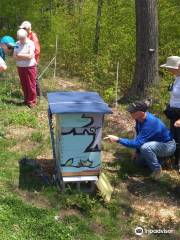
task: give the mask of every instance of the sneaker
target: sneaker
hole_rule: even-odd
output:
[[[35,107],[37,105],[35,104],[28,104],[27,106],[31,109]]]
[[[178,163],[177,170],[180,175],[180,164],[179,165]]]
[[[162,169],[160,168],[161,169],[154,170],[152,174],[151,173],[151,177],[155,180],[157,180],[161,178],[162,173]]]
[[[179,174],[180,172],[180,164],[174,164],[173,167]]]

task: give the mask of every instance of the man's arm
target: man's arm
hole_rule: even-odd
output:
[[[34,56],[34,54],[29,54],[31,53],[27,54],[17,54],[16,56],[18,61],[19,60],[29,60],[33,58]]]
[[[110,141],[119,143],[125,146],[130,148],[139,149],[144,143],[148,142],[151,137],[153,133],[152,134],[152,129],[147,127],[144,127],[134,139],[120,138],[116,136],[112,135],[108,135],[108,138]]]
[[[33,32],[32,35],[32,41],[34,42],[35,48],[35,55],[39,56],[40,54],[40,45],[39,40],[36,34],[36,33]]]
[[[20,61],[25,59],[24,58],[20,56],[19,57],[19,53],[18,55],[14,50],[13,57],[16,61]]]
[[[0,57],[0,72],[2,72],[6,70],[7,68],[7,66],[3,59]]]
[[[15,50],[13,56],[15,59],[15,60],[19,61],[24,60],[29,60],[33,58],[34,56],[35,47],[33,41],[32,43],[29,47],[29,52],[27,53],[17,53]]]
[[[0,73],[4,71],[6,71],[7,67],[5,64],[4,66],[0,66]]]

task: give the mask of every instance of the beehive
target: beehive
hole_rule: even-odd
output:
[[[55,118],[55,149],[56,161],[57,167],[61,173],[62,177],[92,176],[98,176],[101,168],[101,140],[104,117],[105,113],[106,114],[112,113],[110,108],[96,92],[53,92],[48,94],[49,111]]]

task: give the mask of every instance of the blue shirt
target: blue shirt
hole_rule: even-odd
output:
[[[0,56],[4,61],[5,59],[5,55],[4,51],[0,46]]]
[[[172,135],[170,131],[161,120],[152,114],[148,112],[146,112],[146,117],[144,121],[142,122],[140,122],[136,121],[136,128],[137,136],[133,139],[132,140],[125,138],[121,138],[119,139],[119,143],[127,147],[132,148],[138,149],[145,143],[152,141],[161,142],[165,143],[172,140]]]

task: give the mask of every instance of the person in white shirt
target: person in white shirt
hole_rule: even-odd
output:
[[[166,116],[170,119],[170,127],[173,134],[174,138],[176,142],[176,150],[175,155],[176,161],[175,163],[177,167],[179,172],[180,172],[180,57],[178,56],[170,56],[169,58],[168,56],[166,63],[162,65],[161,66],[161,67],[165,67],[175,78],[175,80],[170,89],[171,93],[169,105],[165,111]]]
[[[25,29],[21,29],[17,31],[17,36],[19,40],[16,44],[17,45],[15,49],[14,48],[14,53],[13,55],[16,61],[16,63],[20,80],[24,95],[24,103],[28,105],[31,108],[35,106],[36,104],[36,63],[37,65],[35,58],[35,47],[34,43],[30,40],[28,39],[27,35],[27,31],[23,30]]]

